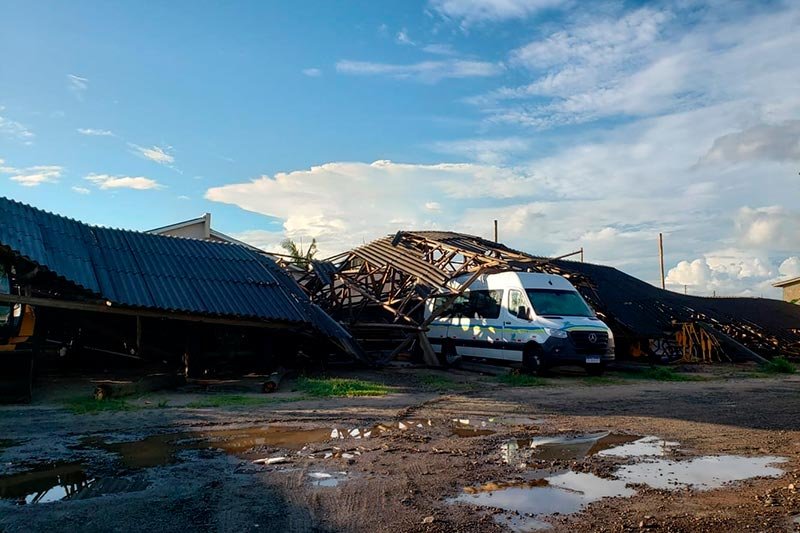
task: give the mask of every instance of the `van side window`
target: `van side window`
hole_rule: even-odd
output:
[[[514,316],[521,318],[526,318],[528,317],[523,317],[518,314],[519,307],[523,306],[527,307],[527,303],[526,303],[522,293],[517,290],[510,290],[509,295],[509,312]]]
[[[499,318],[503,292],[502,290],[477,290],[468,292],[470,302],[469,311],[466,316],[470,318],[487,319]]]
[[[455,299],[454,303],[438,318],[453,318],[488,319],[499,317],[503,294],[503,290],[477,290],[473,291],[467,291]],[[444,304],[448,297],[442,296],[435,299],[433,308],[434,312]]]
[[[469,305],[469,301],[466,295],[459,295],[449,308],[438,317],[442,319],[447,318],[451,318],[465,315],[468,310]],[[448,296],[439,296],[434,299],[433,311],[436,312],[440,307],[444,305],[448,298]]]

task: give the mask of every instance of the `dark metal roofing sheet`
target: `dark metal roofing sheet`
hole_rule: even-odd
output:
[[[119,305],[197,314],[272,320],[310,325],[328,336],[347,339],[348,333],[311,302],[296,282],[270,259],[246,247],[227,243],[180,238],[91,226],[0,197],[0,245],[23,257],[93,295]]]

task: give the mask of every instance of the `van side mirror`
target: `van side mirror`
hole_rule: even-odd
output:
[[[530,313],[529,309],[526,306],[522,305],[518,307],[516,315],[517,317],[528,320],[531,320]]]

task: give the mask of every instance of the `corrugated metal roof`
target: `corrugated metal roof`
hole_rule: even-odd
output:
[[[92,226],[4,198],[0,198],[0,244],[87,293],[119,305],[188,313],[308,324],[327,335],[342,339],[350,339],[345,330],[311,302],[295,281],[269,258],[243,246],[220,242],[189,239]]]

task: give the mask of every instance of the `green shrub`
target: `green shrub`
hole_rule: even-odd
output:
[[[768,373],[777,374],[794,374],[797,370],[793,364],[783,357],[778,356],[773,358],[769,361],[761,366],[761,370]]]

